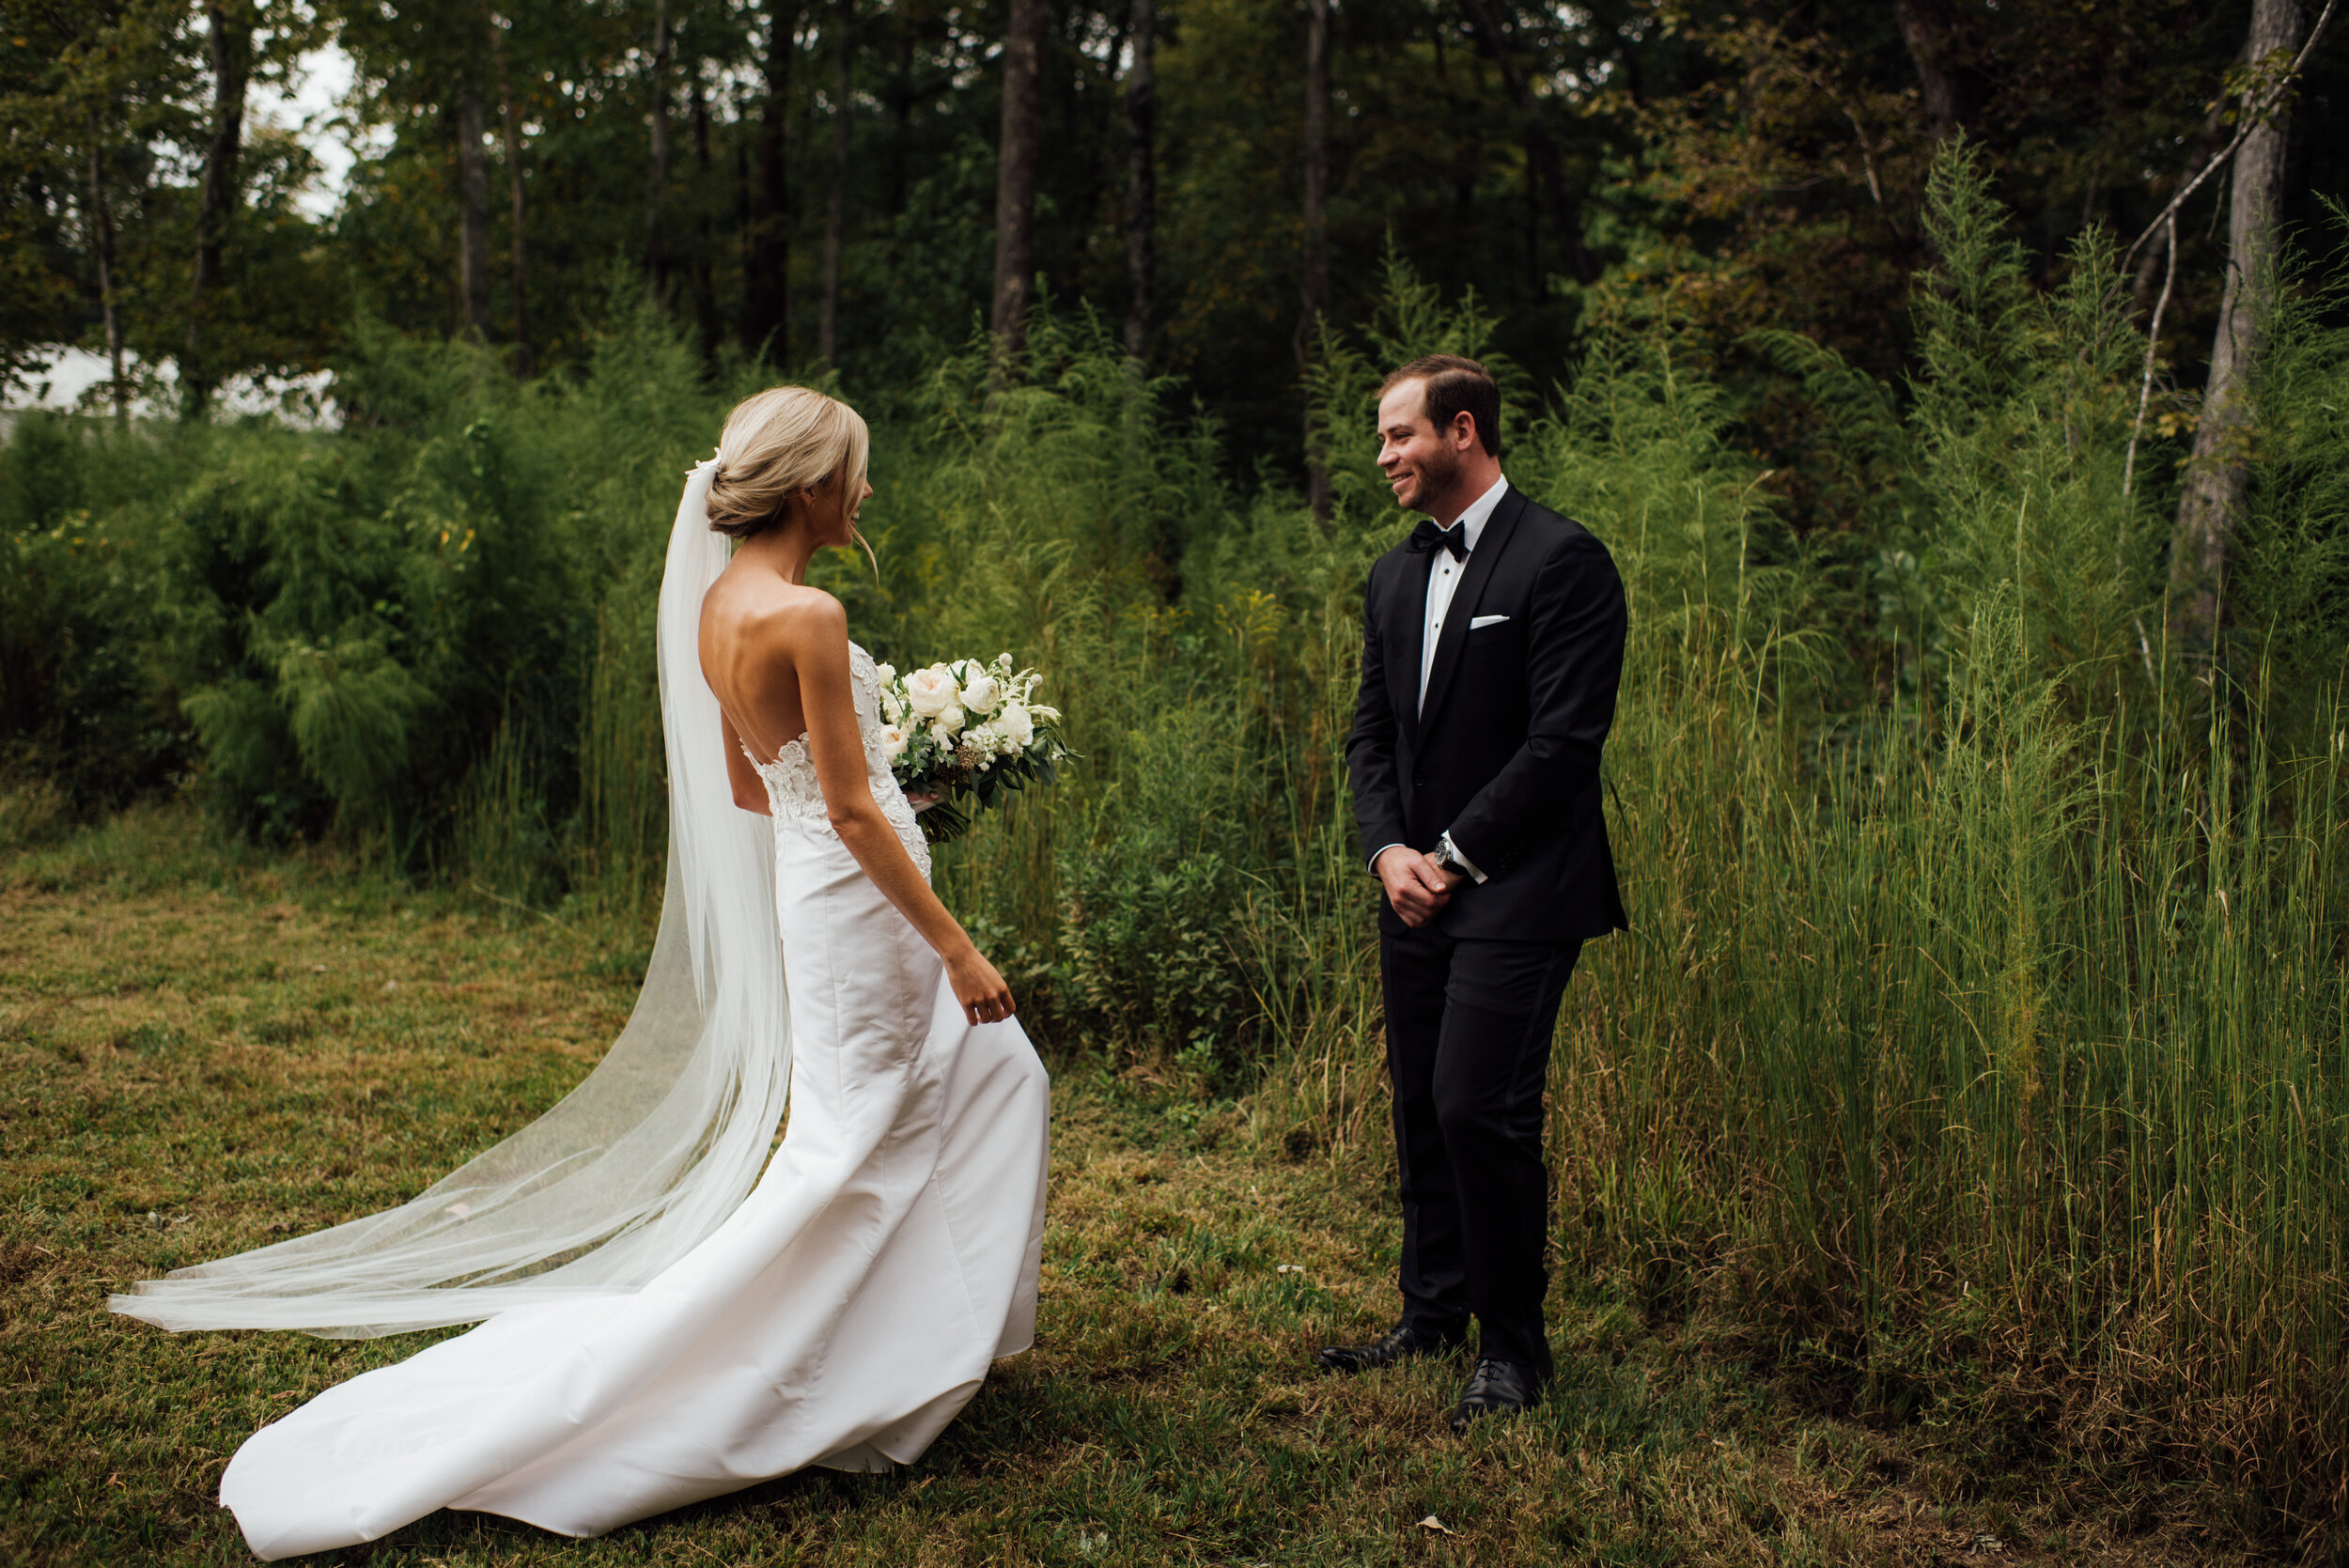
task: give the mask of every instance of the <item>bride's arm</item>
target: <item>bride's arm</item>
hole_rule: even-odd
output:
[[[930,888],[872,796],[855,706],[844,608],[827,596],[795,617],[789,633],[806,724],[806,740],[832,826],[866,875],[944,961],[957,996],[971,1022],[983,1023],[1010,1017],[1015,1007],[1008,987]]]

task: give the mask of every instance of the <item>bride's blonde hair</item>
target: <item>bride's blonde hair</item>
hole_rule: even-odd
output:
[[[861,497],[868,467],[869,435],[864,420],[846,404],[810,387],[787,386],[767,389],[745,399],[732,411],[723,430],[707,506],[712,529],[740,541],[784,522],[791,493],[845,479],[847,505]]]

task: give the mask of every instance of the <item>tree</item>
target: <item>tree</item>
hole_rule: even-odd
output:
[[[506,58],[505,24],[494,12],[486,12],[492,66],[499,92],[502,135],[509,185],[510,264],[517,373],[525,377],[534,373],[535,362],[529,329],[526,252],[525,191],[518,114]]]
[[[232,219],[239,205],[238,168],[242,141],[246,94],[253,60],[254,0],[207,0],[208,49],[212,88],[210,134],[207,142],[196,225],[185,359],[180,370],[185,410],[190,418],[203,415],[220,374],[204,334],[208,317],[222,284],[223,258]]]
[[[996,243],[990,330],[1003,354],[1015,355],[1021,346],[1032,300],[1035,257],[1034,214],[1038,175],[1042,42],[1048,13],[1047,0],[1011,0],[1003,54],[1002,103],[995,223]]]
[[[1503,31],[1488,0],[1462,0],[1462,7],[1481,48],[1501,73],[1503,85],[1522,122],[1522,133],[1539,197],[1546,198],[1565,243],[1570,271],[1578,282],[1595,282],[1599,271],[1583,240],[1580,202],[1566,182],[1556,144],[1544,123],[1530,84],[1513,57],[1510,37]]]
[[[646,209],[645,272],[657,297],[665,295],[667,251],[662,231],[669,179],[670,142],[668,78],[673,48],[673,35],[666,0],[654,0],[653,47],[647,61],[646,85],[649,111],[649,150]]]
[[[2279,89],[2294,64],[2303,24],[2295,0],[2254,0],[2247,56],[2252,70],[2241,101],[2241,113],[2258,121],[2234,151],[2226,280],[2201,414],[2172,536],[2170,563],[2170,617],[2174,642],[2188,654],[2212,651],[2222,626],[2228,555],[2247,499],[2256,370],[2273,304],[2278,228],[2290,126],[2289,102]]]
[[[822,285],[818,336],[818,356],[827,366],[836,363],[837,319],[846,222],[851,128],[850,114],[853,85],[855,0],[835,0],[834,79],[832,91],[832,166],[824,241]]]
[[[484,102],[477,71],[469,67],[459,73],[456,135],[460,207],[459,292],[467,326],[486,342],[492,336],[488,254],[489,231],[489,180]]]
[[[1329,0],[1307,0],[1304,60],[1304,174],[1302,261],[1300,285],[1301,307],[1295,348],[1302,370],[1318,346],[1328,306],[1327,227],[1329,74]],[[1328,517],[1330,504],[1327,467],[1313,442],[1313,417],[1309,407],[1304,415],[1308,501],[1316,516]]]
[[[1130,0],[1128,22],[1132,53],[1124,101],[1128,147],[1128,179],[1127,226],[1128,306],[1124,336],[1128,354],[1138,362],[1145,360],[1153,308],[1152,286],[1155,268],[1156,179],[1155,133],[1155,64],[1157,23],[1155,0]]]
[[[1981,92],[1978,75],[1960,61],[1960,42],[1957,26],[1944,0],[1895,0],[1893,9],[1904,42],[1914,64],[1930,136],[1937,144],[1973,122],[1979,111]]]
[[[94,255],[109,369],[109,392],[117,424],[127,420],[129,390],[125,368],[122,329],[115,285],[115,233],[111,207],[105,189],[101,147],[103,139],[93,118],[87,149],[87,186]]]
[[[764,64],[765,95],[756,132],[754,175],[744,244],[743,340],[778,362],[788,358],[790,209],[787,163],[790,74],[800,8],[793,0],[768,0],[769,31]]]
[[[713,361],[721,335],[714,271],[717,245],[708,194],[714,185],[708,105],[704,72],[697,67],[691,80],[691,108],[693,126],[696,171],[703,196],[695,214],[696,241],[692,271],[694,299],[702,354],[706,363]]]

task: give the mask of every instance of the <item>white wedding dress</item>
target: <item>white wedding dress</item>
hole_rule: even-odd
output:
[[[934,953],[871,882],[832,830],[803,742],[759,767],[773,812],[773,906],[788,1008],[789,1111],[784,1138],[751,1191],[713,1224],[677,1215],[725,1172],[708,1148],[663,1179],[668,1210],[630,1198],[628,1225],[599,1248],[500,1271],[477,1296],[498,1310],[477,1328],[333,1389],[247,1439],[226,1469],[220,1493],[265,1560],[369,1542],[441,1508],[487,1511],[580,1537],[814,1465],[861,1472],[915,1460],[977,1389],[992,1359],[1026,1349],[1034,1329],[1045,1195],[1049,1093],[1044,1070],[1017,1021],[969,1026]],[[114,1305],[175,1328],[252,1321],[346,1333],[483,1316],[464,1287],[419,1289],[418,1254],[456,1244],[412,1239],[426,1209],[436,1236],[462,1235],[474,1205],[438,1202],[475,1181],[308,1240],[331,1246],[355,1303],[334,1312],[316,1261],[275,1261],[288,1243],[150,1283]],[[881,749],[874,662],[852,646],[856,703],[874,795],[926,876],[929,854]],[[661,1001],[708,1038],[725,1031],[726,956],[712,934],[695,929],[691,953],[701,1001]],[[704,1143],[739,1143],[739,1103],[767,1107],[754,1062],[739,1062]],[[545,1202],[601,1144],[482,1203]],[[699,893],[709,849],[684,842],[673,842],[671,897]],[[712,1098],[693,1072],[660,1085],[662,1105]],[[714,703],[681,726],[676,691],[663,698],[675,745],[679,726],[707,733]],[[706,466],[689,488],[677,536],[695,551],[687,525],[708,486]],[[665,1250],[678,1253],[637,1281],[599,1285]],[[677,781],[673,811],[715,808],[706,786],[697,806]],[[594,1191],[601,1214],[616,1183],[607,1172]],[[365,1231],[397,1222],[406,1228],[389,1244]],[[663,675],[673,652],[664,586]],[[631,1031],[657,1001],[650,979]],[[684,585],[714,574],[702,556]]]

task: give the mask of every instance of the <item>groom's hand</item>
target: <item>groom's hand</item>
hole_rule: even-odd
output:
[[[1376,866],[1389,901],[1408,926],[1418,927],[1433,918],[1449,902],[1451,892],[1447,877],[1425,853],[1400,845],[1391,846],[1379,856]]]

